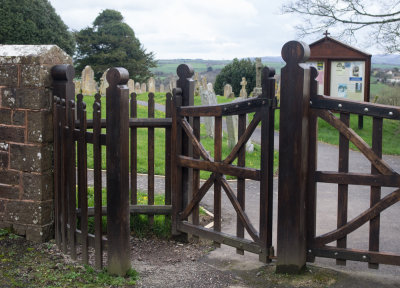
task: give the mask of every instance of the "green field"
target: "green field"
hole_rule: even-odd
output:
[[[165,129],[157,128],[155,130],[155,174],[160,175],[164,175],[165,159]],[[147,128],[138,128],[137,131],[138,136],[137,138],[138,144],[137,146],[138,152],[138,173],[147,173],[148,163],[148,143]],[[253,168],[260,169],[260,155],[261,151],[259,145],[255,144],[253,153],[246,153],[246,166]],[[201,136],[201,141],[206,150],[211,152],[210,154],[213,158],[214,145],[213,140],[207,137]],[[94,96],[85,96],[84,101],[87,105],[87,118],[92,120],[92,108],[94,100]],[[224,132],[222,151],[222,158],[226,157],[230,151],[227,144],[228,140],[226,134]],[[88,167],[93,169],[93,154],[92,145],[88,145]],[[138,118],[147,118],[147,107],[138,105]],[[106,169],[106,159],[105,148],[103,145],[102,150],[102,169]],[[156,93],[155,100],[158,103],[163,104],[165,101],[161,93]],[[105,99],[102,98],[103,102],[102,109],[102,118],[105,118]],[[210,173],[205,171],[201,171],[201,178],[206,179]],[[165,114],[156,110],[156,118],[161,118],[165,117]],[[148,96],[144,93],[138,96],[138,99],[146,100]],[[201,127],[201,135],[205,135],[205,128],[203,124]],[[230,101],[221,97],[217,97],[221,101]],[[277,163],[277,152],[275,155],[275,163]]]
[[[231,62],[230,60],[192,60],[179,59],[175,60],[159,60],[157,67],[150,69],[153,73],[157,74],[157,72],[162,73],[165,75],[172,74],[176,75],[176,71],[177,67],[181,64],[188,64],[192,66],[195,72],[201,73],[207,71],[208,67],[211,67],[214,71],[222,68]],[[263,65],[272,68],[276,69],[276,74],[280,74],[280,70],[286,63],[274,62],[263,62]],[[162,78],[164,77],[159,77]]]

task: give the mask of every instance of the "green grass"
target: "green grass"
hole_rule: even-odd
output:
[[[155,130],[155,175],[165,175],[165,129],[157,128]],[[148,169],[148,151],[147,128],[138,128],[138,143],[137,147],[138,151],[138,173],[147,173]],[[255,151],[252,153],[246,153],[246,166],[253,168],[260,169],[260,146],[254,143]],[[214,144],[212,138],[202,138],[201,141],[207,151],[213,156]],[[87,118],[92,119],[92,108],[94,100],[94,97],[90,96],[85,96],[84,101],[87,105]],[[88,167],[93,169],[93,154],[92,145],[88,145]],[[138,105],[138,118],[147,118],[147,107]],[[227,145],[228,140],[226,135],[223,136],[223,157],[226,157],[230,151]],[[106,158],[105,147],[102,147],[102,169],[106,169]],[[206,179],[209,172],[201,171],[201,179]],[[105,113],[105,102],[102,97],[103,102],[102,107],[102,114],[104,119]],[[164,117],[164,113],[156,111],[156,118]],[[230,100],[223,97],[218,97],[219,102],[220,101],[230,102]],[[203,124],[201,130],[201,136],[205,134]],[[161,101],[161,96],[156,96],[157,101]],[[277,155],[275,155],[275,162],[277,162]],[[144,97],[141,93],[140,97]],[[231,179],[234,177],[227,177]]]
[[[148,216],[146,215],[137,215],[135,214],[130,216],[130,226],[132,235],[141,238],[150,235],[154,235],[160,238],[170,238],[171,226],[171,221],[169,216],[161,215],[155,215],[153,225],[149,225]],[[148,194],[143,191],[138,191],[137,196],[137,201],[138,205],[148,205]],[[93,187],[88,187],[88,207],[94,207],[94,191]],[[165,205],[165,199],[163,194],[154,194],[154,205]],[[88,221],[88,232],[94,234],[94,217],[90,217]],[[106,189],[102,189],[102,206],[107,206],[107,193]],[[107,231],[107,217],[103,215],[102,220],[102,231]],[[79,226],[79,220],[78,222],[78,228]]]
[[[161,93],[158,92],[154,93],[154,99],[155,103],[162,104],[160,105],[165,105],[166,101],[166,93]],[[220,104],[229,103],[233,101],[233,99],[229,99],[224,97],[224,96],[217,95],[217,103]],[[142,101],[148,102],[148,93],[142,93],[137,95],[137,100]],[[194,99],[194,105],[197,106],[202,105],[201,102],[201,97],[199,96],[195,96]]]
[[[382,146],[383,154],[396,155],[400,155],[400,145],[397,144],[400,143],[400,122],[395,120],[384,119],[383,124],[383,133]],[[339,145],[339,132],[329,124],[322,119],[318,119],[318,140],[323,142],[335,145]],[[372,144],[372,117],[364,117],[364,126],[362,130],[358,129],[358,115],[352,114],[350,118],[350,128],[352,129],[371,146]],[[275,130],[279,130],[279,124],[280,110],[276,110],[275,119]],[[351,142],[349,147],[354,150],[358,150]],[[338,114],[334,114],[339,118],[340,117]]]
[[[138,279],[138,274],[135,270],[130,269],[125,277],[120,277],[109,274],[106,269],[98,271],[87,265],[82,265],[71,263],[66,263],[63,258],[54,248],[55,245],[50,243],[40,244],[33,243],[15,235],[11,231],[4,229],[0,229],[0,287],[89,287],[133,287]]]

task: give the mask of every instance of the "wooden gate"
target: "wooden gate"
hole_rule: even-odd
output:
[[[292,41],[285,44],[282,50],[282,56],[287,64],[281,71],[280,129],[278,207],[277,272],[300,272],[307,261],[314,261],[315,257],[337,258],[337,264],[345,265],[346,260],[368,262],[370,268],[377,268],[379,263],[384,264],[400,265],[400,254],[380,252],[379,244],[380,228],[380,213],[400,201],[400,176],[382,158],[382,133],[383,119],[400,120],[400,111],[398,107],[374,104],[321,95],[317,95],[317,69],[303,65],[311,53],[307,44]],[[340,132],[338,166],[338,172],[317,171],[317,118],[323,119]],[[337,229],[321,235],[316,235],[317,205],[316,194],[316,182],[333,183],[338,184]],[[359,185],[370,186],[370,208],[348,221],[348,185]],[[373,117],[372,148],[349,127],[350,114]],[[349,173],[349,145],[351,141],[371,163],[371,173]],[[369,250],[358,250],[347,247],[347,235],[369,222]],[[395,191],[381,198],[381,187],[394,187]],[[336,241],[336,245],[326,245]]]
[[[191,79],[193,71],[189,66],[181,65],[177,71],[179,77],[178,84],[179,88],[174,90],[174,105],[172,117],[172,139],[176,140],[172,150],[173,170],[173,233],[178,234],[182,232],[213,240],[218,246],[220,243],[235,247],[240,255],[247,251],[258,254],[261,261],[266,262],[273,258],[272,239],[273,154],[274,126],[274,111],[276,107],[274,71],[264,68],[262,84],[263,92],[261,96],[227,104],[212,106],[193,106],[194,83]],[[260,181],[260,223],[258,232],[245,212],[245,179]],[[238,115],[238,142],[226,158],[222,160],[222,122],[223,116]],[[237,235],[229,235],[221,232],[221,190],[224,190],[237,214]],[[246,167],[245,154],[245,146],[259,123],[261,123],[261,150],[260,169],[254,169]],[[214,186],[214,225],[213,230],[205,228],[199,225],[199,203],[212,186]],[[214,138],[214,157],[213,159],[203,146],[200,139],[200,117],[214,117],[215,121]],[[231,175],[237,177],[237,195],[229,184],[224,175]],[[212,172],[210,176],[200,187],[200,170]],[[246,114],[255,112],[251,122],[246,126]],[[245,230],[250,234],[251,240],[244,238]],[[237,157],[237,165],[231,165]]]
[[[379,252],[380,226],[380,213],[400,201],[400,175],[391,168],[382,158],[382,141],[383,119],[393,119],[400,120],[400,109],[397,107],[380,105],[368,103],[361,103],[340,98],[317,95],[316,90],[316,81],[312,80],[313,91],[311,95],[310,114],[310,146],[308,182],[308,212],[307,219],[309,227],[307,243],[308,256],[311,261],[316,256],[332,258],[336,258],[339,265],[345,265],[346,260],[368,262],[370,268],[378,268],[378,263],[385,264],[400,265],[400,255]],[[316,207],[316,182],[333,183],[338,184],[337,229],[319,236],[315,235]],[[316,171],[317,149],[317,118],[323,119],[340,132],[338,168],[338,172]],[[359,185],[370,186],[370,208],[349,221],[348,216],[348,185]],[[351,114],[372,117],[372,148],[349,127]],[[354,144],[359,150],[371,163],[371,174],[349,172],[349,142]],[[347,247],[347,235],[354,231],[369,221],[369,250],[352,249]],[[393,192],[381,198],[381,187],[391,187],[396,188]],[[315,68],[311,71],[313,79],[317,76],[317,72]],[[337,241],[336,247],[325,245]]]

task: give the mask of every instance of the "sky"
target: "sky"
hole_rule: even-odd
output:
[[[284,0],[199,0],[195,1],[183,0],[74,0],[49,0],[67,26],[74,31],[90,26],[101,11],[107,9],[114,9],[120,11],[124,17],[124,21],[134,30],[135,34],[146,50],[154,52],[156,59],[216,59],[230,60],[234,58],[273,56],[279,56],[282,46],[288,41],[297,40],[294,27],[299,20],[293,15],[283,15],[279,12]]]

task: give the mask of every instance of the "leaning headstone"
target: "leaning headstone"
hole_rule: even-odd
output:
[[[164,84],[160,84],[159,92],[162,93],[166,92],[165,91]]]
[[[150,77],[148,81],[148,92],[156,93],[155,92],[155,79],[152,77]]]
[[[231,96],[232,90],[232,86],[230,84],[226,84],[224,87],[224,96],[225,98],[229,98]]]
[[[245,99],[247,99],[247,93],[246,88],[247,82],[245,77],[242,77],[242,82],[241,80],[240,84],[242,87],[240,91],[240,98]]]
[[[214,87],[213,89],[213,84],[212,83],[208,83],[207,86],[208,91],[209,91],[215,94]]]
[[[141,90],[141,86],[139,82],[136,82],[135,85],[135,92],[138,94],[142,93]]]
[[[256,88],[255,86],[252,93],[253,95],[253,97],[257,97],[262,94],[261,78],[261,74],[262,66],[261,58],[256,58]]]
[[[82,94],[85,95],[92,95],[96,93],[97,91],[97,83],[94,79],[94,73],[93,69],[89,66],[86,66],[82,71],[81,81]]]
[[[226,117],[226,121],[228,141],[228,148],[231,149],[235,146],[238,141],[238,116],[236,115],[231,115],[233,116],[228,116]]]
[[[201,101],[202,105],[206,105],[208,106],[213,105],[217,105],[217,101],[216,96],[213,92],[208,90],[207,83],[205,77],[203,77],[202,85],[200,87],[200,91]],[[215,124],[214,117],[204,117],[204,122],[206,129],[206,136],[213,138],[214,138],[214,126]]]
[[[147,92],[147,88],[146,83],[142,83],[141,86],[141,93],[143,93]]]
[[[129,89],[129,94],[133,93],[135,90],[135,84],[133,79],[129,79],[127,84]]]
[[[73,81],[75,85],[75,94],[80,94],[81,92],[81,80],[75,80]]]
[[[109,70],[108,68],[103,74],[101,78],[100,79],[100,95],[105,96],[106,96],[106,90],[109,86],[109,84],[106,78],[107,73]]]

